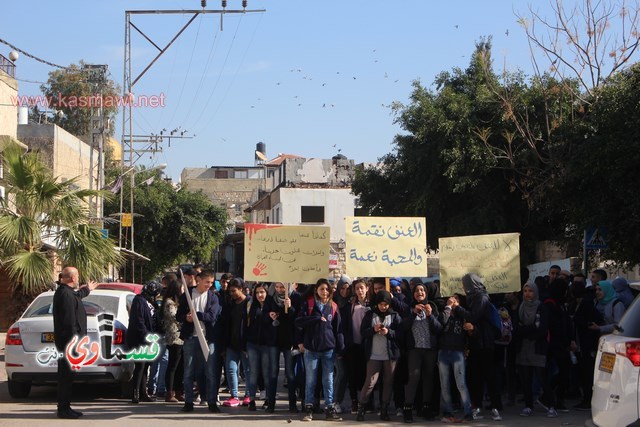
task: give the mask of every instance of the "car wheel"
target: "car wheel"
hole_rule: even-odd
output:
[[[29,395],[31,388],[31,382],[19,382],[8,380],[8,388],[10,396],[14,398],[25,398]]]

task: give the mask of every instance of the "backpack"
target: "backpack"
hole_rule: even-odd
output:
[[[308,315],[311,315],[315,304],[315,297],[311,296],[307,298],[308,311]],[[332,300],[331,299],[332,315],[332,319],[335,318],[336,313],[338,309],[338,307],[336,303]]]
[[[495,340],[495,344],[505,346],[511,343],[513,327],[512,323],[511,318],[506,308],[502,308],[499,310],[497,310],[499,314],[501,322],[501,337]]]
[[[490,312],[488,321],[493,331],[494,339],[498,340],[502,338],[502,328],[503,330],[502,322],[503,324],[500,314],[494,305],[489,301],[488,302]]]

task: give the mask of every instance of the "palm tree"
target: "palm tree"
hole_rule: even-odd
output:
[[[87,198],[98,195],[109,196],[101,191],[76,189],[76,179],[57,180],[49,169],[39,158],[37,153],[24,153],[17,147],[11,146],[3,151],[6,190],[7,196],[0,200],[0,265],[5,268],[10,278],[24,293],[31,294],[49,287],[54,279],[54,254],[63,265],[72,265],[78,268],[84,280],[95,280],[104,277],[110,264],[119,265],[122,261],[121,255],[115,251],[113,241],[104,238],[98,226],[89,222]]]

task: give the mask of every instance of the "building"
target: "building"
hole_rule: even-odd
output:
[[[331,159],[302,158],[290,155],[280,155],[274,159],[264,163],[267,173],[267,181],[264,191],[257,191],[252,198],[252,203],[249,209],[252,223],[260,223],[294,225],[322,225],[330,227],[331,232],[330,241],[331,246],[330,267],[336,276],[345,270],[345,257],[344,253],[346,232],[345,227],[345,217],[356,215],[356,197],[351,191],[351,185],[355,172],[354,162],[339,154]]]
[[[0,54],[0,198],[8,198],[10,207],[11,195],[6,192],[2,154],[5,148],[11,145],[17,145],[26,151],[28,147],[17,139],[18,108],[15,104],[18,91],[18,83],[14,77],[15,73],[15,64],[7,58]],[[7,302],[13,300],[13,284],[4,270],[0,267],[0,300]],[[15,314],[11,307],[16,305],[14,300],[14,303],[5,304],[6,309],[0,310],[0,330],[6,330]]]

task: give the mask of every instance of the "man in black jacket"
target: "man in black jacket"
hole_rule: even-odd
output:
[[[82,337],[87,334],[87,315],[81,299],[87,296],[98,284],[91,281],[77,290],[79,283],[79,273],[75,267],[65,267],[61,273],[59,285],[53,297],[53,315],[55,344],[58,352],[65,353],[66,348],[74,336]],[[82,412],[71,410],[70,403],[72,391],[73,374],[67,358],[58,359],[57,375],[57,417],[67,419],[76,419],[82,416]]]

